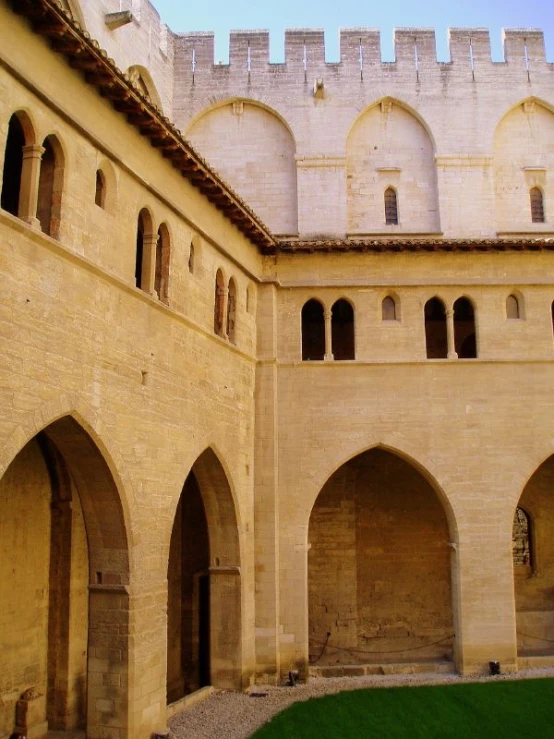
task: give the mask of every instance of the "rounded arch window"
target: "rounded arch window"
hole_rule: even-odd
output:
[[[543,191],[537,186],[531,188],[529,195],[530,199],[531,219],[533,223],[544,223],[545,219]]]
[[[395,188],[389,187],[385,190],[384,197],[385,221],[386,225],[398,225],[399,220],[398,217],[398,207],[397,194]]]

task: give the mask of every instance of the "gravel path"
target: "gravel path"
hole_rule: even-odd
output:
[[[462,677],[455,675],[429,673],[425,674],[329,678],[311,678],[309,683],[292,687],[253,686],[247,694],[223,691],[215,692],[202,702],[174,716],[169,722],[171,739],[248,739],[254,731],[268,721],[271,717],[296,701],[302,701],[327,694],[368,687],[385,687],[405,685],[421,685],[485,681],[492,680],[554,677],[554,668],[522,670],[516,674],[491,677]],[[268,695],[255,697],[251,693]]]

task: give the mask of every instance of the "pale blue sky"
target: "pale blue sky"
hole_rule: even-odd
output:
[[[490,29],[494,61],[502,60],[501,39],[501,28],[526,27],[543,28],[545,35],[548,60],[554,62],[554,0],[443,0],[420,0],[388,0],[377,2],[362,0],[275,0],[270,2],[246,0],[152,0],[163,20],[175,31],[214,31],[216,35],[216,60],[228,61],[228,34],[230,29],[269,29],[271,36],[271,61],[283,61],[283,32],[286,27],[317,27],[325,29],[327,61],[338,61],[338,29],[342,27],[363,26],[380,28],[384,60],[393,60],[392,31],[393,27],[416,26],[434,27],[436,31],[439,60],[447,60],[446,30],[448,26],[482,26]]]

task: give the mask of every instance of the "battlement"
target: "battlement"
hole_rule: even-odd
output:
[[[308,72],[331,66],[355,69],[361,73],[368,67],[392,64],[382,59],[380,30],[373,28],[346,28],[340,30],[340,60],[338,64],[325,62],[325,42],[323,29],[286,29],[285,34],[285,62],[280,65],[291,71],[298,69]],[[498,63],[492,61],[489,31],[484,28],[451,28],[448,32],[449,64],[474,70],[477,66],[485,64],[503,64],[529,71],[547,62],[543,31],[536,29],[504,29],[502,33],[504,60]],[[394,32],[394,65],[399,68],[426,69],[445,64],[437,59],[435,30],[428,28],[396,28]],[[270,38],[267,30],[240,30],[230,32],[229,64],[221,66],[250,73],[261,70],[270,64],[269,52]],[[178,33],[175,38],[176,50],[181,62],[181,68],[185,71],[187,56],[191,72],[198,72],[214,66],[214,33]]]

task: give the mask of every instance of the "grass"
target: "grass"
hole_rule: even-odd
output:
[[[546,739],[554,736],[554,679],[544,679],[471,683],[452,685],[365,689],[340,693],[295,704],[276,716],[252,736],[256,739],[365,739],[369,738],[396,739]]]

